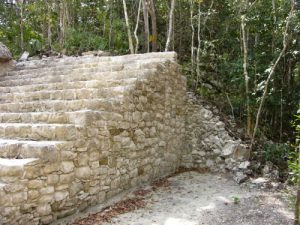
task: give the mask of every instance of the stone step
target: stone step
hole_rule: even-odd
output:
[[[92,88],[104,88],[120,86],[127,86],[133,84],[137,81],[137,78],[133,77],[135,78],[129,78],[114,80],[91,80],[83,81],[61,82],[50,83],[36,84],[30,84],[18,86],[6,87],[0,87],[0,92],[3,93],[8,93],[27,92],[31,92],[45,90],[62,90],[71,89]]]
[[[53,124],[51,123],[61,124],[72,123],[69,117],[69,113],[65,112],[27,112],[25,113],[0,113],[0,123],[44,123]],[[79,116],[83,113],[79,112],[78,114]],[[76,113],[78,112],[73,112]]]
[[[166,52],[162,53],[150,53],[144,54],[128,55],[108,57],[97,57],[91,56],[77,57],[55,58],[46,58],[42,60],[35,60],[24,62],[19,62],[17,65],[17,69],[20,71],[26,70],[43,69],[57,69],[57,70],[65,68],[76,68],[89,67],[96,66],[94,67],[102,66],[109,63],[112,65],[121,64],[128,64],[136,62],[142,63],[157,62],[163,62],[168,60],[172,61],[176,61],[177,56],[175,52]]]
[[[53,124],[72,124],[81,126],[85,126],[91,124],[95,119],[100,120],[119,120],[123,119],[122,115],[113,112],[105,111],[83,110],[71,112],[38,112],[4,113],[0,113],[0,123],[33,123],[37,124],[42,123]]]
[[[106,72],[89,73],[77,72],[71,72],[65,75],[47,75],[39,77],[19,79],[10,79],[6,77],[0,78],[0,87],[15,86],[20,86],[34,84],[58,83],[65,83],[79,81],[100,80],[104,82],[107,80],[116,80],[130,78],[138,78],[143,76],[146,74],[153,74],[154,69],[149,69],[145,70],[137,70]]]
[[[79,74],[83,75],[87,74],[108,73],[113,72],[126,71],[137,70],[141,67],[137,64],[132,65],[132,67],[127,66],[127,67],[123,66],[113,65],[107,64],[109,65],[105,65],[101,66],[99,65],[95,65],[92,67],[87,67],[83,66],[79,67],[78,66],[74,67],[67,67],[67,66],[59,68],[51,68],[47,67],[43,68],[30,70],[14,71],[10,72],[7,76],[3,76],[0,80],[19,80],[28,79],[39,78],[47,76],[55,77],[58,76],[63,75],[67,76],[71,74]]]
[[[0,103],[22,102],[26,102],[46,100],[69,100],[92,99],[102,98],[117,97],[122,97],[126,90],[130,90],[130,86],[115,86],[117,87],[105,88],[88,88],[76,89],[50,90],[46,90],[31,92],[7,93],[0,95]]]
[[[5,183],[15,182],[27,175],[26,174],[26,167],[35,166],[40,161],[36,158],[16,159],[14,159],[0,158],[0,182]]]
[[[22,140],[4,139],[0,139],[0,158],[20,159],[33,158],[37,158],[41,159],[44,163],[47,162],[55,162],[58,160],[60,152],[72,149],[72,142],[62,141],[30,141]]]
[[[47,124],[17,123],[0,123],[0,138],[7,138],[9,139],[13,138],[25,140],[67,140],[65,141],[75,140],[78,130],[81,126],[76,126],[72,124]]]
[[[9,73],[5,76],[0,77],[0,81],[4,81],[8,80],[15,81],[34,79],[46,77],[50,77],[53,79],[57,79],[58,76],[65,76],[65,80],[70,78],[71,73],[73,78],[73,76],[78,75],[82,76],[94,74],[103,74],[124,72],[139,71],[146,69],[155,69],[158,63],[161,63],[161,60],[153,59],[145,61],[136,61],[120,63],[107,63],[103,65],[94,64],[92,65],[86,64],[88,65],[77,66],[79,65],[69,67],[67,66],[58,67],[54,68],[50,68],[47,66],[43,67],[45,68],[27,70],[17,71],[13,71]]]
[[[12,112],[16,113],[21,112],[42,112],[46,111],[51,112],[65,112],[83,110],[90,109],[90,110],[118,112],[122,110],[122,103],[120,99],[116,98],[108,98],[104,99],[91,99],[71,100],[67,101],[59,100],[51,100],[39,101],[19,103],[0,103],[0,112]]]

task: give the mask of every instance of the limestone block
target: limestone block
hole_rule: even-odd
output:
[[[28,182],[28,188],[31,189],[39,189],[43,187],[44,186],[44,182],[41,180],[32,180]]]
[[[46,216],[51,214],[51,206],[49,204],[45,204],[43,205],[39,205],[37,208],[37,213],[41,216]]]
[[[69,192],[65,191],[58,191],[60,192],[55,192],[54,196],[54,200],[57,201],[61,201],[68,197],[69,196]]]
[[[46,164],[43,170],[44,170],[44,174],[48,174],[59,171],[60,167],[60,164],[58,163],[53,163],[49,164]]]
[[[29,190],[28,193],[28,200],[32,200],[37,199],[40,195],[38,190]]]
[[[25,186],[21,184],[11,184],[4,186],[4,188],[3,188],[6,192],[11,193],[13,193],[18,192],[22,190],[26,190]]]
[[[76,168],[75,172],[76,178],[88,179],[91,174],[91,170],[90,167],[86,166],[84,167],[82,167]]]
[[[46,195],[54,193],[54,187],[52,186],[48,186],[40,189],[40,194],[42,195]]]
[[[56,184],[59,180],[59,175],[55,174],[49,174],[47,177],[47,182],[49,185],[54,184]]]
[[[62,184],[69,184],[75,179],[75,175],[74,173],[70,173],[68,174],[62,174],[58,177],[61,177],[59,178],[59,182]]]
[[[12,203],[15,204],[22,203],[27,201],[27,196],[28,198],[27,192],[16,192],[18,193],[14,193],[11,195]]]
[[[60,168],[63,173],[69,173],[73,171],[75,166],[74,167],[74,163],[71,161],[65,161],[61,163],[61,167]]]

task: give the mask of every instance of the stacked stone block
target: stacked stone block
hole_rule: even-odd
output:
[[[180,165],[182,145],[185,131],[184,120],[185,83],[175,59],[175,53],[151,53],[151,54],[110,57],[73,57],[24,62],[18,64],[17,69],[0,78],[0,224],[48,224],[57,219],[69,215],[105,200],[124,190],[144,182],[148,182],[172,172]]]

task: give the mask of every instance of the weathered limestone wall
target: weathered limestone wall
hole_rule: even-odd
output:
[[[226,130],[224,122],[222,122],[217,114],[217,109],[206,104],[192,93],[188,91],[187,95],[186,128],[186,133],[185,144],[186,142],[185,152],[183,152],[183,160],[182,162],[183,166],[204,169],[217,172],[224,172],[226,171],[237,172],[241,169],[246,169],[244,168],[239,168],[242,163],[248,160],[249,156],[249,152],[246,146],[242,144],[241,140],[231,136]]]
[[[48,224],[57,219],[83,210],[87,207],[101,202],[126,189],[171,173],[180,165],[182,145],[185,133],[185,103],[186,81],[174,59],[174,52],[130,56],[80,59],[80,63],[70,59],[54,62],[40,62],[48,68],[43,70],[38,67],[38,61],[19,64],[19,70],[0,80],[0,90],[3,95],[0,106],[0,138],[16,139],[8,141],[1,141],[0,150],[0,224],[14,225],[19,224]],[[101,75],[101,80],[90,82],[90,76],[94,79]],[[11,88],[15,83],[23,87]],[[19,77],[26,76],[31,71],[30,77]]]

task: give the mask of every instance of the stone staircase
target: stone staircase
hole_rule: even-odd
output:
[[[73,213],[80,208],[103,201],[103,190],[117,188],[112,193],[104,192],[106,198],[123,189],[109,180],[120,175],[115,169],[116,165],[110,165],[115,158],[108,156],[104,146],[108,144],[108,148],[113,148],[112,140],[118,142],[115,137],[131,126],[129,122],[122,122],[126,116],[127,111],[131,112],[141,104],[134,104],[134,91],[140,85],[150,87],[147,82],[148,76],[156,74],[160,65],[167,67],[168,63],[175,62],[175,53],[152,53],[152,54],[110,57],[75,57],[18,63],[17,68],[4,76],[0,77],[0,224],[48,224],[56,219]],[[184,82],[179,75],[178,82],[185,88]],[[125,168],[129,171],[137,171],[137,167]],[[110,170],[111,178],[104,178]]]

